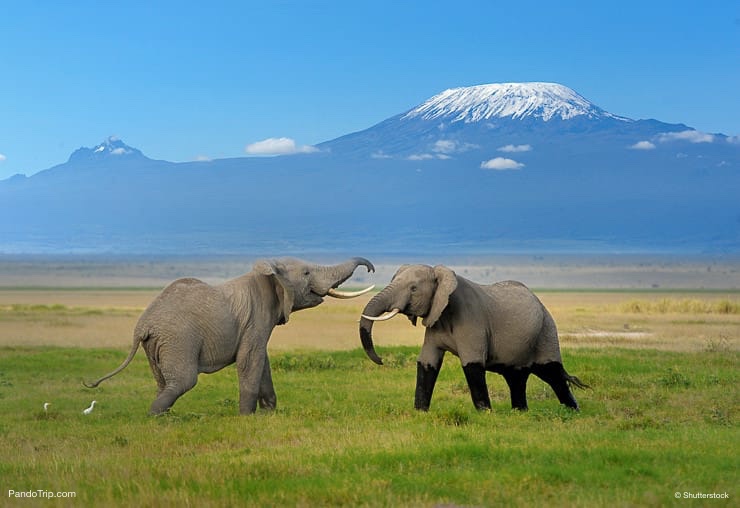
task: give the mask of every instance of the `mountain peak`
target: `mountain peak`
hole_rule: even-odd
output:
[[[78,149],[71,154],[69,161],[98,161],[111,158],[139,158],[144,157],[142,152],[125,144],[122,140],[114,136],[110,136],[101,143],[92,148],[83,147]]]
[[[630,119],[608,113],[569,88],[558,83],[534,82],[525,83],[498,83],[448,89],[429,99],[403,116],[404,119],[419,118],[426,120],[445,118],[453,122],[462,121],[467,123],[499,118],[523,119],[529,117],[540,118],[546,122],[554,118],[566,120],[581,116],[589,118],[609,118],[626,121]]]

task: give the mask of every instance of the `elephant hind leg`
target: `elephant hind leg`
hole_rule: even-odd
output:
[[[176,361],[169,359],[166,357],[154,362],[152,369],[156,371],[155,376],[157,379],[159,387],[158,395],[151,405],[149,414],[154,415],[161,414],[169,410],[179,397],[194,387],[197,382],[198,372],[196,360],[184,361],[181,358]]]
[[[153,357],[147,354],[152,373],[157,383],[158,388],[157,395],[160,395],[165,388],[166,387],[166,383],[161,371],[161,370]]]
[[[463,365],[463,369],[471,395],[472,400],[477,410],[491,410],[491,405],[490,398],[488,392],[485,375],[486,375],[486,368],[480,363],[471,363]]]
[[[579,410],[579,406],[568,385],[570,377],[566,372],[562,364],[558,362],[550,362],[546,364],[532,364],[531,371],[552,387],[560,402],[565,405],[575,410]]]
[[[165,386],[158,394],[158,395],[151,405],[149,413],[153,415],[161,414],[169,410],[179,397],[194,387],[197,382],[197,372],[194,372],[192,376],[185,377],[181,376],[176,379],[165,379]]]
[[[526,385],[530,372],[528,368],[520,369],[508,368],[501,373],[505,379],[510,390],[512,409],[517,409],[521,411],[526,411],[528,407],[526,395]]]

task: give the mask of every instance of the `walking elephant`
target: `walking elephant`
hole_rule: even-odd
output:
[[[140,343],[145,351],[158,386],[158,393],[150,409],[150,414],[159,414],[168,410],[180,396],[195,386],[199,373],[212,373],[236,362],[239,385],[239,407],[241,415],[253,413],[259,403],[262,408],[275,409],[276,401],[267,351],[267,343],[275,326],[287,323],[291,312],[318,306],[326,295],[338,298],[352,298],[370,291],[372,287],[352,293],[336,290],[338,286],[351,277],[358,265],[374,271],[373,265],[367,259],[356,257],[336,266],[323,266],[294,259],[257,261],[250,272],[215,287],[193,278],[184,278],[172,282],[151,303],[139,319],[134,331],[132,348],[126,360],[114,371],[85,386],[92,388],[123,370],[132,360]]]
[[[503,375],[510,389],[512,408],[527,410],[526,385],[530,373],[537,375],[552,387],[561,403],[575,410],[579,408],[568,384],[583,388],[587,387],[577,378],[568,374],[562,364],[556,326],[551,315],[535,295],[523,284],[513,281],[500,282],[490,285],[479,285],[459,276],[446,266],[405,265],[398,270],[389,285],[367,303],[360,321],[360,339],[368,357],[378,364],[383,364],[374,349],[372,334],[373,321],[388,320],[398,313],[406,315],[415,326],[419,316],[426,328],[424,342],[418,359],[415,409],[428,411],[443,356],[448,351],[459,357],[475,407],[479,409],[491,409],[485,376],[487,370]]]

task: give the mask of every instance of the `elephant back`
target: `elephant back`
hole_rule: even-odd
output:
[[[177,336],[181,337],[192,334],[198,335],[229,332],[221,328],[232,329],[233,321],[228,304],[222,292],[210,285],[198,279],[192,278],[182,278],[171,283],[153,300],[141,316],[137,325],[139,332],[160,338]]]

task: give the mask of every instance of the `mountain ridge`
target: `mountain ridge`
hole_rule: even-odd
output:
[[[559,100],[571,93],[560,89],[561,97],[545,107],[538,96],[507,109],[486,101],[474,112],[464,100],[454,102],[462,108],[423,109],[451,115],[408,116],[432,99],[363,130],[318,144],[315,152],[276,157],[248,157],[181,163],[154,160],[113,136],[92,148],[77,149],[68,161],[28,177],[0,181],[0,251],[81,250],[124,252],[232,252],[253,251],[299,254],[307,250],[361,248],[369,252],[426,251],[473,251],[522,248],[676,249],[694,251],[740,251],[740,146],[725,135],[702,133],[683,124],[624,119],[579,98],[572,108],[558,109]]]

